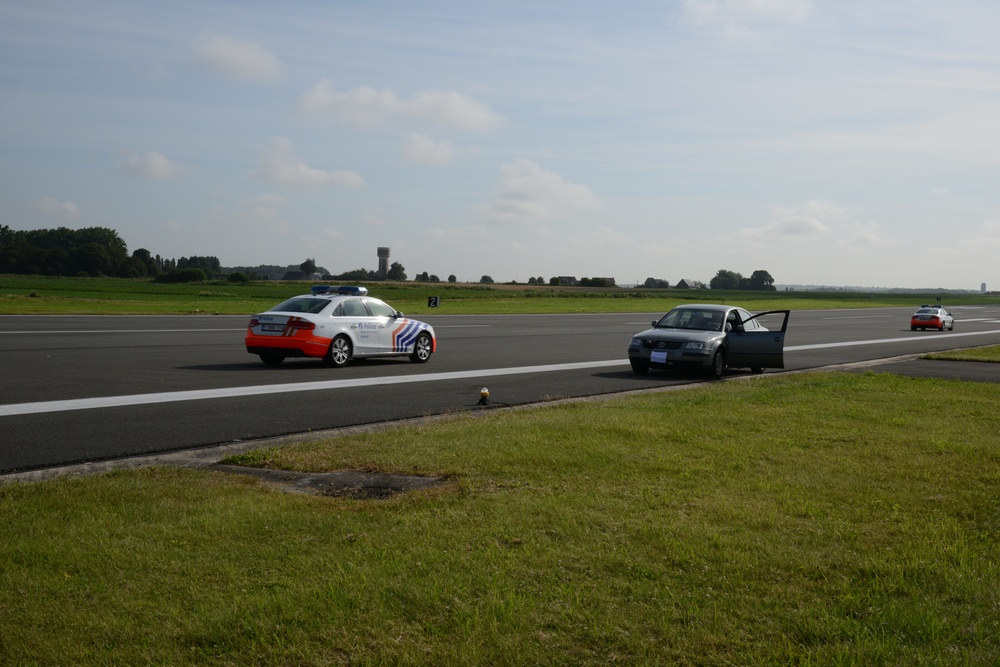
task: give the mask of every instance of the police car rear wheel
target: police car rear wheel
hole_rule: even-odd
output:
[[[417,338],[414,346],[414,350],[410,356],[411,361],[418,363],[426,363],[432,355],[432,342],[430,336],[425,333],[421,333]]]
[[[259,355],[262,362],[267,365],[274,366],[280,365],[284,360],[284,356],[276,354],[263,354]]]
[[[324,359],[324,363],[330,367],[341,367],[347,364],[351,356],[351,341],[344,336],[339,336],[333,339]]]

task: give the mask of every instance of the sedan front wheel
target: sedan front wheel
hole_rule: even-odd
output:
[[[725,352],[723,349],[718,349],[715,353],[712,359],[710,374],[712,378],[717,380],[722,378],[726,367]]]

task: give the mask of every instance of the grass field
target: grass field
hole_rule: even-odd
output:
[[[378,500],[290,494],[246,477],[207,470],[152,468],[0,487],[0,665],[341,665],[736,664],[863,665],[997,664],[1000,660],[1000,386],[868,373],[770,375],[645,394],[518,410],[452,416],[420,427],[394,428],[249,452],[231,463],[301,471],[357,470],[444,476],[446,485]],[[406,312],[427,313],[426,296],[442,296],[442,312],[660,312],[683,300],[736,302],[751,309],[910,306],[936,297],[836,294],[596,291],[381,284],[371,291]],[[0,313],[253,313],[306,289],[308,285],[158,285],[149,282],[0,276]],[[1000,347],[933,355],[999,361]]]
[[[288,494],[243,477],[208,471],[156,468],[0,488],[0,664],[342,665],[385,664],[492,664],[869,665],[996,664],[1000,657],[1000,386],[908,378],[868,372],[768,376],[672,391],[449,419],[415,428],[394,428],[251,453],[235,462],[309,471],[353,469],[447,476],[445,487],[375,501]]]
[[[675,290],[556,288],[546,286],[434,284],[411,283],[368,283],[371,293],[407,314],[480,314],[614,312],[663,312],[682,302],[735,303],[751,310],[786,309],[849,308],[911,306],[947,299],[947,295],[827,292],[731,292],[715,290]],[[0,275],[0,314],[251,314],[264,311],[288,297],[307,292],[312,283],[260,282],[241,284],[214,282],[194,284],[164,284],[141,280]],[[996,296],[962,295],[962,304],[996,303]],[[441,308],[428,308],[427,297],[440,296]]]

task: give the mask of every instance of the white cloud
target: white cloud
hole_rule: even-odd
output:
[[[153,151],[142,155],[132,155],[120,164],[120,170],[124,173],[155,179],[168,179],[178,175],[180,171],[179,166],[161,153]]]
[[[365,183],[361,175],[353,171],[327,171],[311,168],[294,156],[292,143],[288,139],[279,137],[271,140],[265,150],[260,164],[255,174],[274,184],[308,188],[324,187],[361,188]]]
[[[385,224],[385,220],[378,216],[370,214],[365,214],[361,216],[360,221],[361,224],[367,226],[382,226]]]
[[[502,222],[525,222],[550,218],[564,211],[589,209],[598,205],[600,201],[587,186],[568,182],[556,173],[542,169],[537,163],[527,160],[501,165],[501,185],[499,194],[494,201],[482,207],[482,213],[491,220]]]
[[[767,22],[792,23],[806,19],[812,8],[811,0],[683,0],[683,13],[685,18],[694,24],[731,26]]]
[[[830,202],[821,200],[811,200],[801,205],[793,207],[776,207],[773,212],[773,220],[761,226],[741,230],[737,235],[748,240],[787,237],[819,237],[828,235],[831,230],[828,223],[845,217],[849,212]]]
[[[489,106],[458,92],[421,91],[408,98],[401,98],[389,89],[378,90],[367,86],[359,87],[347,92],[336,91],[329,79],[322,79],[300,97],[299,106],[304,113],[330,115],[344,122],[360,125],[374,124],[394,119],[415,120],[440,124],[465,130],[482,131],[495,127],[502,123],[502,118],[493,112]]]
[[[256,43],[238,40],[227,36],[216,35],[203,38],[195,49],[196,60],[217,74],[234,81],[259,83],[273,81],[281,78],[283,74],[283,67],[273,53]]]
[[[73,219],[77,218],[82,214],[77,205],[71,202],[59,202],[50,196],[42,199],[31,202],[31,209],[53,217]]]
[[[240,226],[265,229],[284,232],[288,230],[289,224],[282,214],[282,207],[286,204],[286,200],[281,196],[273,194],[265,194],[242,201],[236,210],[217,209],[215,213],[217,218],[227,223]]]
[[[421,134],[411,133],[405,140],[403,151],[406,161],[417,164],[442,165],[450,162],[455,158],[456,149],[453,143],[448,140],[436,141],[425,135]]]
[[[873,221],[852,223],[844,232],[846,236],[836,245],[850,249],[873,248],[881,248],[886,246],[902,244],[901,240],[887,235],[878,224]]]

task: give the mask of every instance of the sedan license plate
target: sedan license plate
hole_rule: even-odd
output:
[[[668,363],[668,359],[669,355],[666,351],[652,351],[650,361],[654,363],[658,363],[663,364]]]
[[[279,332],[284,330],[284,324],[262,324],[261,327],[262,331]]]

